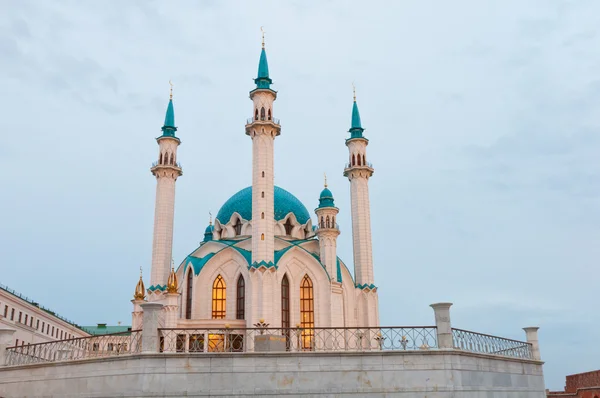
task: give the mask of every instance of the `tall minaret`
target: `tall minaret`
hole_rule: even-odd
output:
[[[171,268],[173,233],[175,189],[175,183],[178,177],[182,175],[182,170],[177,161],[177,149],[181,141],[174,135],[177,130],[174,121],[174,113],[172,97],[172,84],[164,125],[162,129],[163,134],[157,138],[159,148],[158,161],[153,164],[151,171],[157,180],[152,256],[151,287],[166,286]]]
[[[253,102],[253,116],[245,126],[246,134],[252,138],[252,151],[253,155],[252,172],[252,266],[257,267],[264,266],[268,268],[273,267],[274,255],[274,140],[280,133],[279,121],[273,117],[273,103],[276,98],[276,92],[270,88],[272,81],[269,76],[267,58],[264,45],[264,32],[263,35],[262,48],[258,70],[258,77],[254,80],[257,87],[250,92],[250,98]]]
[[[316,231],[319,241],[320,253],[320,258],[322,263],[325,267],[332,281],[337,281],[337,238],[340,232],[337,226],[336,217],[339,211],[338,207],[335,207],[334,200],[332,193],[327,186],[327,181],[325,177],[324,188],[320,195],[319,202],[319,206],[314,210],[317,216],[318,228]]]
[[[364,130],[362,127],[355,94],[354,98],[351,127],[349,131],[351,135],[345,142],[349,150],[349,162],[344,171],[344,175],[350,180],[353,245],[355,281],[358,288],[374,289],[374,282],[372,252],[372,246],[368,181],[374,171],[371,164],[367,162],[366,149],[368,141],[363,135]]]

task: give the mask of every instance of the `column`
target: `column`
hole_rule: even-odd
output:
[[[454,349],[451,322],[449,310],[453,303],[436,303],[430,305],[434,311],[437,330],[438,348],[441,349]]]

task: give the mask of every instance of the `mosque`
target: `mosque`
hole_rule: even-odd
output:
[[[350,184],[354,273],[350,273],[347,264],[337,256],[337,241],[340,231],[336,219],[339,211],[326,182],[315,211],[315,224],[305,205],[291,193],[274,184],[274,141],[281,135],[281,126],[274,108],[277,92],[273,90],[263,38],[263,42],[255,85],[249,94],[252,104],[252,117],[247,120],[245,132],[252,142],[252,185],[240,190],[225,202],[206,228],[203,241],[175,269],[172,259],[173,228],[176,180],[183,174],[176,152],[181,140],[177,137],[172,91],[169,101],[162,133],[157,139],[159,148],[158,158],[150,170],[157,180],[150,286],[146,289],[141,277],[134,294],[132,328],[141,329],[143,311],[141,304],[147,301],[163,304],[163,327],[170,328],[251,327],[259,323],[281,328],[300,327],[307,330],[316,327],[374,327],[379,325],[378,298],[373,269],[368,182],[374,171],[367,158],[366,149],[369,141],[364,135],[355,95],[349,134],[345,141],[348,148],[348,160],[343,172]]]

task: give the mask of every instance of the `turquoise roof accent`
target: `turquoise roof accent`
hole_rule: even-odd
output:
[[[283,220],[290,212],[294,214],[297,220],[300,224],[304,224],[311,218],[305,206],[291,193],[275,185],[274,190],[274,214],[277,221]],[[248,187],[241,190],[229,198],[223,205],[217,214],[216,218],[223,224],[229,223],[232,215],[236,212],[245,220],[251,220],[252,216],[252,187]]]
[[[207,227],[205,230],[204,237],[203,241],[206,242],[213,240],[213,235],[214,227],[212,224],[208,226]]]
[[[358,108],[357,103],[355,100],[353,104],[351,127],[349,131],[351,134],[351,138],[363,138],[362,132],[365,130],[362,128],[360,116]]]
[[[276,270],[278,268],[277,265],[272,262],[267,262],[263,260],[262,261],[253,263],[247,268],[253,268],[258,269],[262,267],[268,268],[272,268],[273,266]]]
[[[333,195],[331,191],[326,187],[322,190],[322,191],[320,195],[318,208],[320,208],[335,207]]]
[[[269,78],[269,74],[267,58],[266,52],[264,48],[262,48],[259,64],[257,77],[255,80],[258,89],[270,89],[270,84],[272,84],[272,80]]]
[[[153,292],[157,290],[161,291],[165,291],[167,287],[166,285],[153,285],[149,287],[146,289],[152,292]]]
[[[163,136],[174,137],[177,130],[175,126],[173,101],[170,98],[166,113],[164,125],[161,129],[163,132]]]
[[[82,328],[92,335],[103,335],[116,333],[131,332],[131,326],[108,326],[105,324],[99,324],[96,326],[82,326]]]
[[[342,283],[342,275],[341,268],[340,259],[338,256],[336,259],[336,268],[337,270],[336,274],[337,282]]]
[[[367,289],[373,290],[377,288],[374,284],[356,284],[356,287],[362,290]]]

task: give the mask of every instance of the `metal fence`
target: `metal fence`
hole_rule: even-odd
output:
[[[437,348],[437,334],[436,327],[428,326],[411,327],[346,328],[219,328],[211,329],[187,328],[159,329],[158,351],[163,352],[188,352],[192,353],[213,352],[255,352],[276,351],[280,352],[289,351],[297,352],[310,351],[366,351],[389,350],[425,350]]]
[[[458,329],[453,328],[452,331],[454,348],[472,352],[499,355],[524,359],[533,359],[532,352],[532,346],[530,343],[514,340]]]
[[[6,350],[6,365],[23,365],[37,363],[42,363],[114,356],[119,355],[137,353],[141,351],[141,330],[134,331],[78,338],[9,347]]]

